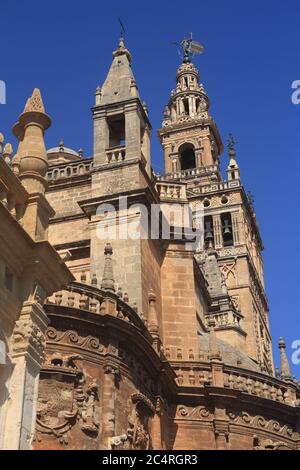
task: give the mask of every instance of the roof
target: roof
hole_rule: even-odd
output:
[[[79,156],[79,153],[69,148],[65,147],[63,147],[63,149],[60,147],[54,147],[47,150],[47,154],[58,153],[60,152],[63,153],[71,154],[75,156]]]
[[[257,372],[261,372],[260,366],[245,353],[237,349],[231,345],[227,342],[216,337],[218,348],[221,354],[222,360],[225,363],[223,364],[235,367],[239,367],[253,371]],[[199,342],[200,350],[208,354],[209,352],[209,333],[199,332]]]

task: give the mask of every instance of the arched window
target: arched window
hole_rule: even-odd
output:
[[[181,170],[193,169],[196,168],[196,163],[194,147],[192,144],[188,143],[179,148],[179,152],[180,156]]]

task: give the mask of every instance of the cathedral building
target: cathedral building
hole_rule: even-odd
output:
[[[0,135],[0,209],[1,219],[0,248],[0,449],[138,449],[172,450],[243,449],[300,449],[300,387],[290,370],[283,339],[279,341],[281,360],[280,370],[274,368],[262,258],[263,246],[251,198],[243,188],[233,137],[229,137],[226,177],[221,173],[220,159],[224,149],[217,125],[210,113],[210,102],[196,68],[187,52],[177,71],[175,86],[164,109],[162,125],[158,132],[164,158],[164,175],[155,174],[152,168],[150,146],[151,125],[146,104],[141,99],[131,66],[131,55],[121,38],[105,81],[96,91],[92,113],[94,128],[94,151],[90,157],[66,147],[64,142],[46,152],[43,135],[50,125],[39,90],[35,89],[13,130],[20,144],[14,155],[10,144]],[[191,237],[198,233],[202,236],[194,243]]]

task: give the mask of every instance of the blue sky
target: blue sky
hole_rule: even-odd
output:
[[[255,195],[255,207],[265,246],[264,257],[267,293],[270,303],[271,330],[275,346],[281,334],[286,339],[289,355],[292,341],[300,338],[299,317],[299,229],[299,149],[300,107],[291,103],[291,82],[300,78],[299,59],[300,30],[299,26],[300,2],[290,0],[279,6],[274,1],[264,0],[240,1],[226,0],[184,2],[176,0],[168,1],[123,1],[105,2],[87,0],[83,3],[65,0],[47,2],[3,0],[1,4],[0,42],[1,46],[0,77],[7,85],[7,105],[0,105],[0,130],[12,142],[11,128],[33,88],[37,86],[41,88],[47,111],[53,119],[53,124],[46,137],[47,147],[53,147],[63,137],[66,145],[76,149],[83,147],[86,157],[92,154],[92,124],[90,108],[93,104],[95,87],[103,82],[111,61],[111,52],[116,47],[119,35],[118,16],[123,18],[126,29],[126,43],[133,56],[133,68],[142,98],[147,102],[153,127],[152,144],[152,159],[155,170],[162,168],[162,152],[156,137],[156,130],[161,124],[163,108],[174,85],[175,75],[180,59],[172,42],[179,41],[191,31],[205,46],[205,53],[195,61],[212,104],[211,111],[219,127],[224,143],[230,131],[238,140],[237,151],[244,186]],[[300,366],[293,366],[293,371],[300,377]],[[223,167],[227,162],[226,153],[223,157]],[[275,347],[275,359],[278,364],[278,355]]]

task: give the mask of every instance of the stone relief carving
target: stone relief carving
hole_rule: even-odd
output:
[[[30,345],[33,347],[41,362],[44,358],[45,338],[43,333],[39,327],[28,315],[25,316],[16,321],[15,327],[13,332],[12,341],[12,352],[17,354],[26,351]]]
[[[131,396],[131,400],[134,405],[132,412],[128,419],[129,425],[127,432],[128,439],[130,443],[130,447],[135,450],[148,450],[151,446],[151,437],[149,431],[149,420],[150,416],[153,416],[155,412],[155,408],[151,401],[147,397],[140,393],[136,393]]]
[[[37,408],[36,440],[41,442],[43,434],[55,436],[61,444],[68,445],[68,431],[77,423],[82,431],[92,437],[96,437],[99,432],[99,387],[95,380],[88,381],[82,369],[78,367],[78,362],[83,358],[76,354],[63,356],[58,353],[54,353],[48,358],[41,372],[40,378],[39,393]]]
[[[254,436],[254,441],[253,450],[265,450],[263,451],[270,450],[291,450],[291,449],[287,444],[282,441],[274,441],[270,439],[259,439],[258,437]]]
[[[69,345],[75,345],[83,349],[88,350],[102,354],[105,352],[105,348],[100,339],[91,335],[87,336],[83,336],[79,335],[76,331],[70,330],[63,332],[58,332],[54,327],[49,327],[46,332],[46,338],[48,343],[59,343]]]
[[[200,406],[196,407],[193,408],[184,406],[185,405],[179,405],[176,411],[176,418],[181,418],[198,419],[209,419],[209,420],[213,419],[214,415],[213,409],[208,408],[204,406]]]
[[[140,393],[136,393],[131,395],[129,406],[132,410],[128,418],[128,423],[129,427],[125,433],[119,436],[114,436],[111,440],[111,445],[112,449],[123,449],[146,450],[151,449],[151,437],[149,429],[149,423],[150,417],[154,415],[155,411],[155,408],[151,401],[144,395]]]
[[[283,437],[293,439],[299,439],[300,435],[299,433],[293,431],[291,427],[286,424],[284,425],[277,421],[272,419],[267,419],[262,416],[258,415],[253,416],[247,412],[243,411],[238,412],[234,410],[227,410],[227,415],[232,423],[240,425],[244,425],[258,429],[272,432],[277,434]]]

